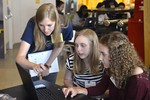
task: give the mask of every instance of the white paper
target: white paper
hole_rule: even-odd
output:
[[[41,64],[45,64],[49,57],[50,57],[52,50],[48,50],[50,51],[46,51],[34,53],[28,54],[28,60],[31,62],[38,64],[43,63]],[[58,59],[56,58],[51,65],[51,68],[49,68],[49,73],[59,72]],[[37,75],[33,70],[29,70],[31,77],[37,76]]]

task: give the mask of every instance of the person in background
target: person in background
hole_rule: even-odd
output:
[[[147,69],[142,62],[137,53],[134,47],[133,43],[132,43],[128,40],[127,36],[120,32],[112,32],[108,34],[102,36],[99,41],[100,59],[105,69],[106,73],[100,83],[96,86],[88,88],[73,88],[63,89],[64,94],[66,95],[70,92],[72,93],[72,97],[76,95],[77,94],[83,94],[93,96],[103,94],[105,90],[109,87],[109,99],[112,100],[150,100],[150,81],[148,77],[148,71]]]
[[[18,53],[16,57],[16,63],[20,64],[23,68],[28,69],[32,69],[38,74],[42,75],[44,79],[53,83],[55,83],[57,75],[57,71],[56,73],[49,73],[49,68],[50,68],[52,63],[57,56],[58,56],[62,49],[64,44],[64,41],[67,41],[71,39],[73,37],[69,36],[72,34],[64,33],[66,34],[62,36],[60,22],[59,15],[56,8],[53,4],[49,3],[46,3],[42,5],[37,9],[36,15],[29,20],[22,36],[21,39],[22,40],[20,46]],[[52,52],[49,58],[46,62],[45,64],[38,64],[28,61],[27,56],[30,53],[40,52],[42,51],[46,51],[48,50],[52,50]],[[37,80],[39,78],[37,77],[33,77],[33,80]]]
[[[70,39],[73,37],[73,29],[72,24],[68,18],[67,20],[67,18],[62,11],[63,11],[64,7],[64,2],[60,0],[56,0],[56,7],[59,14],[60,22],[61,20],[61,25],[63,36],[68,35],[67,38],[69,35]],[[67,42],[69,41],[64,41]]]
[[[105,5],[101,2],[99,2],[96,7],[97,9],[101,8],[105,8]]]
[[[64,9],[64,2],[60,0],[56,0],[56,7],[59,14],[64,15],[63,11]]]
[[[101,25],[103,25],[103,21],[106,20],[110,19],[109,18],[107,15],[108,14],[100,14],[98,17],[98,23]],[[105,10],[105,5],[101,2],[99,2],[96,7],[96,8],[101,10]]]
[[[104,4],[106,9],[110,9],[115,10],[115,9],[118,5],[119,4],[115,1],[117,0],[104,0],[102,3]],[[111,12],[107,14],[110,20],[111,19],[116,19],[116,14],[113,12]],[[112,25],[112,27],[113,27],[113,26]]]
[[[118,16],[118,17],[123,18],[131,18],[131,16],[130,12],[124,12],[124,14],[122,14],[122,16]],[[120,2],[117,7],[118,9],[123,10],[125,9],[125,4],[122,2]],[[123,16],[123,15],[124,15],[125,16]]]
[[[105,8],[116,8],[118,4],[116,1],[117,0],[105,0],[102,2],[105,6]]]
[[[101,66],[99,59],[98,39],[98,38],[96,34],[93,30],[89,29],[84,29],[80,31],[79,31],[75,37],[75,50],[74,54],[71,54],[66,61],[66,71],[64,77],[64,85],[67,87],[81,87],[85,88],[93,86],[96,86],[96,84],[100,83],[104,72],[104,70]]]
[[[85,20],[88,16],[88,12],[86,10],[88,9],[86,5],[82,5],[79,10],[79,11],[75,13],[73,18],[72,21],[73,26],[80,26],[80,27],[84,25]]]
[[[120,2],[117,7],[121,9],[121,10],[125,9],[125,4],[122,2]]]

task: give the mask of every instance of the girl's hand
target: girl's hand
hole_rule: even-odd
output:
[[[47,70],[47,68],[42,64],[35,64],[33,68],[34,72],[38,74],[40,74],[45,70]]]
[[[67,97],[71,92],[71,98],[72,98],[78,94],[77,90],[73,87],[68,87],[70,88],[63,88],[62,90],[65,96],[66,99]]]
[[[42,76],[46,76],[49,75],[49,69],[45,69],[47,70],[44,70],[41,72]]]

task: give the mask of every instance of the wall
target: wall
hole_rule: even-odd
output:
[[[150,18],[150,5],[149,7],[150,3],[150,0],[144,0],[144,41],[145,55],[145,65],[150,67],[150,27],[149,26],[150,20],[149,16]]]
[[[0,0],[0,20],[3,20],[3,14],[2,11],[3,13],[3,9],[2,6],[3,8],[2,4],[2,0]]]
[[[8,47],[8,43],[10,43],[11,45],[12,41],[12,32],[13,34],[12,27],[12,17],[8,19],[4,19],[5,17],[4,16],[7,16],[8,15],[7,10],[8,6],[11,10],[12,8],[11,0],[3,0],[2,3],[3,7],[3,23],[4,27],[3,25],[4,31],[4,54],[6,54],[6,50]],[[13,46],[9,47],[9,48],[13,48],[11,47]]]

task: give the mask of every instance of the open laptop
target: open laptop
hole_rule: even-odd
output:
[[[93,28],[94,26],[95,21],[96,23],[96,19],[94,18],[87,18],[85,21],[84,25],[82,26],[85,28]]]
[[[55,84],[53,84],[44,80],[41,80],[33,82],[31,77],[29,73],[29,72],[24,69],[18,64],[16,63],[21,79],[23,83],[23,85],[27,93],[29,94],[30,100],[65,100],[65,97],[62,91],[62,88],[59,86]]]
[[[21,79],[23,83],[23,85],[25,89],[29,96],[29,100],[97,100],[95,99],[94,99],[88,96],[80,94],[76,96],[73,98],[71,98],[71,94],[69,94],[69,97],[68,95],[66,99],[62,91],[62,88],[58,85],[48,82],[44,80],[35,81],[33,82],[31,77],[28,71],[24,69],[18,64],[16,63],[17,68],[19,72]]]

